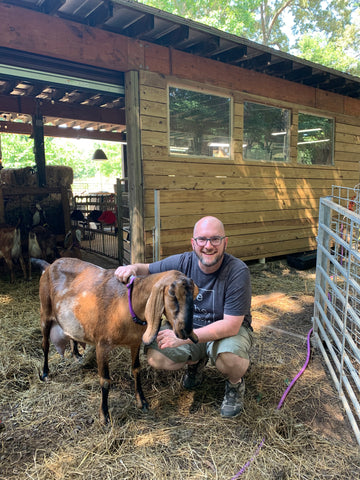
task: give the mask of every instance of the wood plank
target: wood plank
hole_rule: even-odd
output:
[[[276,233],[281,236],[283,231],[295,230],[307,228],[313,232],[317,232],[318,226],[318,217],[313,217],[295,220],[281,220],[274,222],[253,223],[240,225],[226,225],[226,234],[229,238],[229,242],[233,243],[233,239],[240,238],[242,235],[247,236],[252,235],[267,234],[270,232]],[[163,243],[174,243],[177,245],[185,244],[190,241],[192,234],[192,228],[186,228],[170,230],[165,230],[162,227],[160,237]],[[148,231],[146,235],[146,245],[152,245],[152,232]],[[258,239],[256,236],[256,240],[258,244]]]
[[[239,183],[237,178],[217,178],[205,177],[205,178],[186,176],[146,176],[144,179],[144,185],[145,189],[153,190],[156,189],[164,190],[169,189],[182,190],[180,189],[189,190],[223,190],[226,188],[228,189],[239,190]],[[356,181],[358,174],[347,175],[344,171],[340,176],[329,176],[325,179],[332,181],[332,184],[337,185],[343,185],[343,179],[346,175],[346,181],[351,183],[353,179]],[[311,184],[311,180],[300,180],[305,182]],[[321,179],[321,174],[314,178]],[[259,188],[261,188],[261,182],[259,179]]]
[[[356,136],[360,135],[360,123],[359,121],[359,125],[354,125],[344,124],[337,122],[336,125],[336,134],[337,136],[340,132],[341,133],[352,135],[356,135]]]
[[[142,145],[151,145],[166,146],[168,143],[168,136],[167,131],[153,131],[143,130],[141,133],[141,139]],[[158,167],[158,172],[159,170],[159,165]],[[145,170],[144,173],[146,175]]]
[[[3,192],[2,188],[0,188],[0,224],[6,223],[5,222],[5,207],[4,203]]]
[[[298,197],[300,198],[275,199],[243,200],[239,198],[231,202],[206,202],[184,203],[161,203],[161,213],[162,217],[192,213],[195,214],[204,215],[211,211],[213,215],[218,215],[224,213],[258,212],[262,211],[264,212],[289,209],[305,209],[310,208],[314,209],[318,208],[319,200],[324,195],[320,195],[316,198],[308,198]],[[145,204],[145,216],[152,215],[154,206],[153,204]]]
[[[342,112],[344,111],[344,96],[334,93],[325,91],[320,89],[316,89],[315,92],[316,99],[315,100],[315,105],[317,108],[329,111]]]
[[[140,119],[140,124],[143,131],[145,130],[159,132],[167,132],[167,122],[166,118],[157,117],[142,115]]]
[[[297,84],[295,90],[293,82],[288,81],[255,72],[230,65],[224,64],[220,67],[218,62],[210,59],[202,58],[196,58],[190,54],[176,50],[172,51],[172,71],[173,75],[199,82],[240,91],[250,92],[256,95],[262,95],[267,97],[297,103],[300,97],[302,105],[312,107],[316,107],[315,88]]]
[[[159,103],[166,104],[167,104],[167,90],[162,88],[150,87],[151,86],[142,85],[140,88],[140,101],[146,100]]]
[[[129,203],[131,230],[131,252],[130,263],[143,262],[145,258],[144,243],[144,224],[143,195],[141,153],[139,113],[139,107],[140,103],[139,96],[138,71],[130,71],[125,74],[126,107],[127,129],[127,151],[129,194]]]
[[[360,114],[359,116],[355,115],[350,115],[337,113],[335,116],[336,127],[337,125],[341,125],[358,126],[360,126]],[[360,103],[360,102],[358,100],[356,101]]]
[[[175,156],[167,161],[161,160],[149,160],[144,158],[144,175],[150,175],[154,174],[159,175],[185,175],[201,177],[213,177],[217,175],[229,177],[263,177],[283,179],[292,178],[308,179],[313,178],[329,178],[334,176],[334,172],[341,173],[339,169],[335,166],[318,165],[308,166],[297,164],[276,164],[278,165],[260,163],[236,164],[231,160],[226,160],[219,162],[219,159],[180,158]]]
[[[141,100],[140,105],[140,114],[143,115],[150,115],[150,116],[166,118],[167,116],[167,105],[162,103],[154,102],[147,100]]]
[[[228,228],[231,225],[239,225],[252,224],[255,222],[263,223],[270,222],[276,222],[280,220],[291,220],[296,223],[299,219],[314,218],[318,218],[318,209],[308,207],[305,211],[303,208],[297,209],[276,210],[253,212],[254,211],[244,212],[225,212],[220,215],[217,215]],[[182,215],[164,217],[163,215],[161,218],[161,229],[168,230],[186,228],[193,228],[193,226],[204,214],[209,215],[216,215],[215,213],[208,209],[205,213],[199,214],[190,213]],[[145,229],[150,230],[154,227],[154,216],[145,218]]]
[[[236,236],[229,236],[228,246],[234,248],[254,245],[255,244],[259,244],[264,245],[268,243],[275,243],[279,241],[279,232],[268,232],[258,233],[255,240],[253,234]],[[290,241],[305,238],[312,238],[317,236],[317,228],[306,228],[304,229],[290,230],[281,232],[281,242]],[[173,240],[169,241],[165,235],[161,235],[161,245],[165,248],[172,248],[176,249],[183,246],[185,242]]]
[[[62,102],[57,102],[43,101],[40,108],[42,116],[59,117],[69,119],[121,125],[126,125],[125,115],[123,110],[114,108],[100,108],[84,105],[77,104],[73,105]],[[37,105],[37,99],[18,95],[0,95],[1,110],[12,112],[32,115],[36,109]]]
[[[289,241],[261,244],[255,244],[247,246],[243,246],[235,247],[229,246],[227,250],[228,252],[238,258],[245,260],[250,260],[260,258],[270,258],[276,256],[281,256],[292,253],[314,250],[317,248],[316,239],[312,238],[311,239],[305,238],[304,239],[290,240]],[[181,253],[185,251],[190,251],[190,249],[178,247],[179,248],[174,248],[169,245],[165,245],[161,247],[161,259],[171,255]],[[152,255],[152,247],[148,246],[146,249],[146,255],[149,261],[151,261]]]
[[[358,155],[360,154],[360,144],[338,142],[337,142],[336,141],[335,148],[335,152],[339,152],[340,151],[345,152],[349,152],[354,153]]]
[[[233,201],[237,193],[229,189],[222,189],[212,190],[162,190],[160,197],[161,204],[179,202],[180,198],[182,203],[191,202],[212,202]],[[297,180],[293,179],[286,180],[286,183],[275,180],[265,179],[261,186],[261,191],[268,190],[295,190],[305,196],[309,195],[313,189],[322,191],[325,197],[330,194],[333,183],[332,180],[323,180],[319,179],[306,182],[306,185],[299,185]],[[260,186],[252,179],[239,179],[238,191],[245,190],[256,191]],[[153,192],[150,190],[145,190],[144,202],[149,204],[153,203]],[[349,189],[354,186],[351,182],[348,182]],[[316,197],[319,193],[318,191]]]
[[[2,25],[8,27],[2,29],[0,37],[0,46],[8,48],[71,61],[113,70],[126,71],[132,68],[138,68],[145,63],[144,52],[144,45],[135,42],[124,36],[71,21],[14,6],[0,3],[0,16]],[[132,47],[132,55],[128,55],[128,50],[130,43]]]
[[[344,133],[337,132],[336,135],[336,147],[340,146],[344,143],[345,144],[347,143],[360,146],[360,128],[359,130],[356,134],[348,132]]]
[[[165,76],[154,72],[145,70],[141,70],[139,73],[139,82],[142,86],[143,85],[165,89],[167,88],[167,80]]]
[[[168,160],[169,159],[168,150],[168,146],[161,146],[155,145],[157,146],[149,145],[142,145],[143,162],[146,158],[146,160],[152,160],[156,159],[158,161],[164,160]]]

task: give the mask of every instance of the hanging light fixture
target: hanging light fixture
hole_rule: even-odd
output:
[[[97,149],[94,153],[92,157],[92,160],[98,161],[103,160],[107,160],[107,157],[105,153],[102,149]]]

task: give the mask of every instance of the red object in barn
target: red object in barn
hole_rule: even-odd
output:
[[[116,223],[116,218],[115,214],[111,211],[104,211],[98,219],[99,222],[104,223],[108,225],[112,225]]]

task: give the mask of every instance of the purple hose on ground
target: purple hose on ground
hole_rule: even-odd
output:
[[[254,461],[255,457],[257,456],[265,442],[265,436],[260,443],[254,455],[241,469],[236,475],[231,478],[231,480],[235,480],[237,478],[243,473],[244,473],[246,469],[250,466],[251,462]]]
[[[313,329],[312,327],[308,333],[307,340],[307,357],[305,362],[303,366],[299,372],[294,378],[289,385],[283,395],[277,407],[278,411],[281,407],[287,395],[294,384],[297,380],[302,374],[305,370],[309,362],[310,358],[311,351],[310,346],[310,337],[312,333]]]
[[[294,378],[289,385],[283,395],[276,409],[279,410],[284,402],[287,395],[294,384],[297,380],[302,374],[305,370],[309,362],[311,353],[310,344],[310,337],[313,331],[313,328],[311,328],[307,336],[307,357],[305,362],[303,366],[299,372]],[[246,469],[250,466],[251,462],[255,460],[255,458],[259,453],[265,442],[265,437],[263,437],[254,455],[241,469],[238,473],[231,478],[231,480],[235,480],[244,473]]]

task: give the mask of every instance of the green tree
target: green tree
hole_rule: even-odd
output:
[[[116,142],[104,142],[81,139],[73,139],[45,137],[45,156],[47,165],[64,165],[69,166],[73,169],[75,181],[95,176],[99,170],[104,177],[115,179],[121,177],[121,145]],[[18,168],[26,166],[35,166],[35,160],[33,148],[34,144],[33,139],[26,135],[8,134],[1,133],[2,163],[4,168]],[[101,162],[92,161],[92,156],[94,151],[99,148],[103,149],[106,153],[108,160]]]

